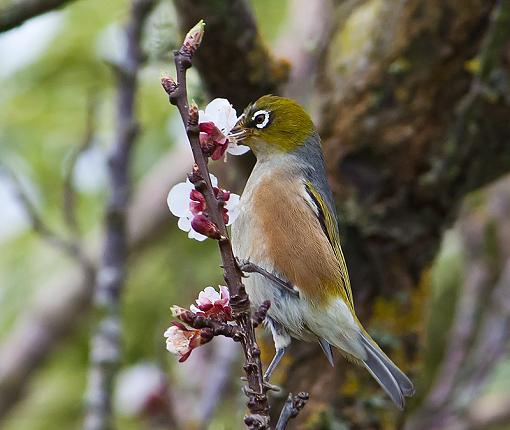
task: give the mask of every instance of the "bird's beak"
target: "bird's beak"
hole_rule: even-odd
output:
[[[230,132],[228,135],[229,138],[233,138],[236,142],[239,142],[245,139],[251,134],[251,130],[250,129],[245,127],[245,123],[244,122],[245,117],[246,116],[242,115],[234,127]]]

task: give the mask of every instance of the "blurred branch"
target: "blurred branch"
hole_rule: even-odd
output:
[[[243,109],[250,103],[265,94],[278,92],[277,87],[287,79],[288,65],[283,62],[275,61],[262,41],[257,26],[255,19],[247,1],[243,0],[227,0],[219,2],[213,2],[209,0],[174,0],[180,23],[181,30],[185,32],[202,18],[207,24],[207,36],[196,56],[194,62],[199,72],[203,82],[210,96],[227,98],[238,111]]]
[[[466,271],[452,328],[450,332],[445,354],[433,385],[422,404],[409,421],[406,428],[416,430],[435,428],[445,429],[476,428],[477,417],[468,413],[484,388],[488,379],[505,356],[510,329],[510,227],[510,177],[507,176],[485,191],[484,205],[480,205],[478,201],[470,205],[466,204],[460,218],[459,225],[466,252]],[[485,416],[484,421],[490,421],[489,417]],[[488,250],[489,241],[492,248]]]
[[[301,392],[294,396],[290,392],[281,412],[279,419],[276,426],[276,430],[285,430],[290,420],[296,417],[306,404],[309,398],[308,393]]]
[[[506,19],[492,19],[508,7],[508,1],[464,0],[390,0],[383,2],[361,2],[347,18],[334,23],[329,41],[320,58],[318,75],[320,79],[316,100],[320,108],[319,125],[330,180],[343,221],[341,229],[358,314],[363,322],[372,314],[374,304],[388,303],[387,312],[374,314],[373,324],[381,323],[396,327],[395,316],[407,315],[415,324],[402,323],[393,346],[403,353],[402,361],[410,363],[417,354],[417,338],[420,334],[420,307],[411,308],[415,300],[424,300],[418,287],[438,248],[443,232],[457,216],[460,204],[467,193],[494,180],[510,170],[510,130],[508,126],[510,107],[504,92],[510,71],[508,62],[509,26]],[[338,388],[346,381],[342,373],[322,368],[316,354],[308,354],[314,346],[296,345],[291,352],[300,354],[283,385],[295,392],[302,386],[311,387],[311,402],[305,413],[326,404],[334,415],[347,419],[352,426],[368,427],[371,419],[364,410],[352,415],[352,405],[340,398]],[[458,116],[465,96],[481,78],[488,90],[476,98],[476,108],[466,117]],[[345,2],[336,2],[338,10]],[[490,45],[490,57],[484,55]]]
[[[81,270],[72,269],[57,275],[47,286],[41,287],[34,303],[27,305],[27,311],[18,317],[15,326],[0,348],[0,422],[20,398],[31,377],[66,336],[76,329],[84,316],[90,311],[91,299],[95,277],[95,268],[84,277]],[[170,223],[165,199],[170,187],[181,180],[192,160],[189,150],[173,150],[157,164],[142,182],[134,196],[130,205],[128,221],[129,250],[130,254],[140,251],[154,239],[160,237],[165,227],[169,227]],[[93,247],[89,247],[86,252],[89,261],[97,261],[98,251]]]
[[[31,200],[17,176],[6,165],[0,165],[0,172],[3,171],[11,183],[14,193],[29,219],[33,231],[49,244],[62,252],[80,265],[83,270],[87,271],[91,270],[91,263],[85,255],[79,243],[72,239],[66,238],[52,230],[47,224],[37,210]]]
[[[238,349],[236,344],[230,341],[220,342],[218,338],[214,343],[215,344],[214,355],[211,360],[206,371],[209,376],[203,382],[203,386],[198,403],[199,421],[197,428],[205,430],[208,429],[216,409],[223,398],[232,376],[232,371],[234,362],[238,356]]]
[[[95,119],[97,103],[94,96],[90,94],[87,108],[85,128],[84,134],[80,143],[75,147],[70,155],[64,174],[63,197],[63,217],[72,235],[77,239],[80,233],[76,215],[76,195],[73,182],[76,164],[81,154],[89,148],[93,140],[96,127],[96,123]]]
[[[105,430],[111,428],[111,401],[114,378],[121,358],[121,345],[120,299],[125,281],[128,250],[127,227],[127,211],[131,189],[130,174],[130,166],[133,144],[138,133],[138,126],[134,112],[138,70],[143,59],[141,44],[143,25],[156,0],[134,0],[131,6],[130,16],[125,31],[127,47],[122,68],[117,70],[117,128],[115,141],[109,158],[110,194],[105,217],[105,238],[101,263],[97,275],[94,297],[96,305],[103,315],[91,340],[89,380],[86,396],[87,406],[84,429],[89,430]]]
[[[47,296],[47,290],[43,288],[42,301],[37,310],[30,312],[28,319],[21,322],[13,331],[0,350],[0,419],[4,416],[23,394],[23,389],[34,368],[41,363],[59,339],[63,337],[71,331],[74,325],[68,322],[76,320],[77,313],[76,309],[86,308],[88,304],[88,292],[95,276],[95,268],[91,260],[77,241],[63,237],[54,232],[45,222],[33,204],[16,175],[3,165],[2,169],[12,181],[13,188],[31,223],[34,232],[51,245],[60,250],[78,264],[73,280],[74,288],[70,288],[66,283],[56,296]]]
[[[0,33],[7,31],[20,25],[26,21],[37,16],[64,6],[74,0],[12,0],[7,5],[0,8]]]
[[[347,15],[347,11],[344,12],[345,6],[339,11],[335,11],[331,0],[317,0],[313,1],[303,0],[292,0],[288,2],[287,11],[288,15],[282,35],[278,39],[274,50],[276,55],[288,61],[290,68],[288,81],[282,85],[285,96],[295,99],[306,105],[313,90],[314,81],[316,77],[320,54],[325,48],[330,39],[332,23],[335,16],[340,13]],[[350,10],[361,0],[350,0],[345,2]]]

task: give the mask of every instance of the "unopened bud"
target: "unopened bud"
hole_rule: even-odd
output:
[[[172,305],[170,309],[173,317],[179,318],[180,319],[184,316],[190,311],[186,309],[176,305]]]
[[[184,40],[182,48],[187,51],[191,55],[193,55],[201,44],[203,38],[205,27],[205,22],[201,19],[187,34]]]
[[[168,76],[166,76],[161,78],[161,83],[165,91],[168,95],[171,95],[177,89],[178,85],[174,80],[174,79]]]
[[[206,216],[201,214],[194,217],[191,223],[192,228],[197,232],[206,236],[212,239],[218,240],[222,238],[221,234],[217,226]]]
[[[193,101],[192,101],[189,107],[188,114],[189,114],[188,121],[188,125],[191,126],[198,126],[199,116],[199,109],[197,104]]]

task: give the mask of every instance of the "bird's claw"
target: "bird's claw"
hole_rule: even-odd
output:
[[[269,382],[264,379],[264,380],[263,384],[265,389],[269,391],[279,392],[281,391],[281,387],[277,385],[270,384]]]

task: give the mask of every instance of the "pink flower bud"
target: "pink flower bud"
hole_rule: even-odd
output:
[[[176,90],[178,86],[174,79],[171,77],[167,76],[161,78],[161,83],[165,91],[168,95],[170,95]]]
[[[228,288],[224,286],[219,286],[219,293],[212,287],[207,287],[199,293],[198,299],[196,300],[197,306],[191,305],[190,309],[193,313],[224,322],[232,320],[232,311],[229,305],[230,296]]]
[[[176,305],[173,305],[170,309],[173,317],[179,318],[180,319],[182,315],[183,315],[188,312],[190,312],[189,310]]]
[[[200,45],[203,38],[205,27],[205,21],[201,20],[191,29],[190,29],[185,38],[182,46],[192,54],[194,54]]]
[[[193,189],[190,193],[190,209],[191,213],[195,216],[199,215],[206,210],[206,206],[205,198],[202,193],[195,189]]]
[[[197,232],[203,235],[213,239],[219,240],[222,237],[218,228],[206,215],[202,214],[198,214],[192,219],[191,224],[192,228]]]

